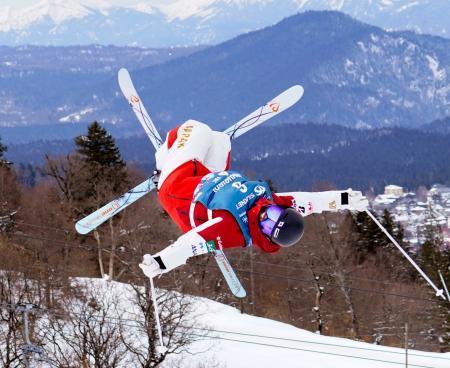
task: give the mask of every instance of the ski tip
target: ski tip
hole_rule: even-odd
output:
[[[120,74],[124,74],[124,73],[128,74],[128,70],[125,68],[120,68],[118,72],[119,76]]]
[[[295,94],[299,101],[300,98],[301,99],[304,93],[304,89],[303,86],[299,85],[295,85],[288,89],[295,93]]]
[[[237,292],[233,293],[237,298],[245,298],[246,296],[246,292],[244,288],[242,286]]]
[[[119,85],[121,80],[129,79],[129,73],[127,69],[125,68],[120,68],[118,72],[118,77]]]
[[[270,107],[272,103],[280,103],[280,109],[275,111],[277,114],[289,108],[299,101],[302,97],[304,93],[304,88],[300,85],[293,85],[269,102],[267,103]]]
[[[75,228],[78,233],[84,235],[88,233],[93,229],[88,227],[82,224],[82,221],[78,221],[75,225]]]

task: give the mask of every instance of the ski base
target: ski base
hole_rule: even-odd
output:
[[[130,105],[138,120],[141,124],[150,140],[156,150],[162,145],[163,141],[156,128],[146,109],[141,100],[135,88],[129,73],[127,69],[121,68],[118,73],[118,80],[119,86],[124,96]]]
[[[156,188],[155,177],[152,176],[134,188],[117,198],[107,204],[86,217],[78,221],[75,226],[77,232],[81,234],[86,234],[93,230],[110,218],[130,205]]]
[[[213,255],[216,262],[223,275],[225,280],[228,284],[229,288],[233,295],[239,298],[243,298],[246,297],[246,292],[239,279],[235,273],[224,252],[219,249],[215,249],[215,245],[213,241],[207,242],[207,246],[210,251]]]
[[[243,118],[239,121],[228,128],[223,132],[229,135],[232,140],[265,122],[266,121],[278,115],[282,112],[289,108],[301,99],[304,93],[303,87],[299,85],[294,85],[283,92],[265,104]]]

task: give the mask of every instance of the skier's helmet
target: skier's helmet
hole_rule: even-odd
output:
[[[259,225],[262,232],[273,242],[283,247],[288,247],[294,244],[300,240],[304,231],[303,219],[300,213],[297,212],[294,208],[290,207],[284,208],[274,204],[266,207],[263,207],[259,215]]]

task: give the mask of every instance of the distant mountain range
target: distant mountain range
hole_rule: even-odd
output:
[[[137,88],[155,121],[161,129],[167,129],[189,118],[204,121],[216,128],[224,128],[293,84],[303,84],[306,93],[300,103],[281,115],[277,122],[309,122],[344,125],[350,127],[365,128],[399,126],[414,127],[450,116],[450,40],[438,37],[419,35],[409,32],[387,32],[379,28],[362,23],[338,12],[306,12],[286,19],[274,26],[240,36],[234,39],[209,48],[169,49],[162,50],[97,46],[75,47],[35,47],[3,48],[0,57],[0,125],[4,127],[42,125],[42,134],[31,129],[33,139],[48,137],[54,138],[58,131],[70,131],[70,124],[89,123],[95,120],[116,126],[125,135],[140,132],[140,128],[118,88],[116,73],[120,66],[129,66]]]
[[[168,4],[163,2],[141,1],[130,2],[128,6],[114,6],[107,0],[42,0],[27,8],[21,8],[0,6],[0,44],[9,45],[27,44],[48,45],[100,44],[129,45],[151,47],[188,46],[203,44],[217,44],[243,33],[274,24],[284,18],[305,10],[336,10],[344,12],[360,20],[388,29],[401,30],[406,29],[448,37],[450,33],[450,25],[448,18],[450,11],[450,2],[446,0],[285,0],[182,0],[172,1]]]
[[[217,128],[224,128],[293,84],[303,84],[306,93],[300,103],[281,115],[277,122],[303,122],[330,123],[360,128],[395,126],[415,127],[450,116],[450,40],[433,36],[418,35],[410,32],[387,32],[379,28],[362,23],[338,12],[306,12],[286,19],[274,26],[240,36],[230,41],[177,58],[131,72],[136,86],[154,119],[163,130],[190,118],[200,119]],[[61,124],[98,121],[125,127],[137,127],[135,119],[119,90],[115,74],[120,64],[143,67],[132,61],[139,49],[117,49],[80,48],[69,54],[67,69],[63,69],[68,49],[50,49],[55,54],[60,53],[60,62],[50,63],[56,65],[54,69],[37,66],[13,73],[14,66],[5,66],[0,81],[0,120],[3,127],[36,124]],[[73,71],[72,67],[77,64],[76,57],[83,68]],[[40,64],[50,65],[44,57]],[[105,64],[110,72],[105,74]]]
[[[117,71],[122,67],[133,69],[143,68],[172,60],[176,58],[189,55],[205,47],[150,49],[145,48],[92,45],[85,46],[48,47],[44,46],[22,46],[16,47],[0,46],[0,127],[6,127],[27,126],[35,124],[49,125],[47,131],[41,132],[31,129],[29,133],[23,130],[23,139],[28,140],[27,136],[45,138],[56,138],[56,134],[63,133],[71,130],[71,126],[54,127],[55,123],[74,122],[91,122],[91,118],[83,119],[84,114],[88,114],[92,110],[88,108],[80,113],[71,114],[68,110],[73,109],[74,105],[64,97],[70,93],[87,94],[96,100],[92,92],[92,87],[110,79],[116,79]],[[6,130],[6,134],[21,139],[16,132]],[[79,131],[79,127],[73,127],[72,131]],[[36,97],[39,102],[34,104]],[[30,101],[32,106],[27,106]]]
[[[105,46],[99,45],[58,47],[36,46],[25,45],[16,47],[0,46],[0,77],[17,77],[21,74],[29,75],[35,71],[58,72],[77,74],[104,74],[108,76],[115,75],[119,68],[124,67],[138,69],[166,62],[179,57],[188,55],[205,48],[200,46],[184,48],[162,48],[156,49],[148,48]]]
[[[428,124],[422,125],[421,129],[427,132],[439,133],[444,134],[449,134],[450,136],[450,116],[448,117],[443,119],[439,119],[432,122]]]

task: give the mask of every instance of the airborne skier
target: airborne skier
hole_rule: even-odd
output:
[[[225,248],[255,246],[265,252],[271,253],[276,252],[282,247],[288,247],[298,242],[303,234],[303,216],[324,211],[335,211],[344,209],[363,210],[367,207],[367,199],[358,192],[350,190],[309,193],[295,193],[284,195],[272,193],[267,183],[248,179],[239,173],[229,170],[231,145],[229,136],[222,132],[213,131],[205,124],[192,120],[188,121],[169,132],[165,141],[155,154],[157,169],[160,173],[158,183],[158,197],[161,204],[173,220],[185,234],[181,236],[171,245],[153,256],[146,254],[140,266],[148,277],[153,277],[165,273],[185,263],[188,258],[209,252],[206,241],[213,241],[217,248]]]
[[[153,277],[169,271],[185,263],[188,258],[210,252],[212,253],[232,293],[237,297],[244,298],[246,293],[223,252],[224,248],[255,246],[265,252],[272,253],[296,243],[303,235],[303,217],[313,213],[344,210],[365,211],[436,292],[444,300],[443,290],[437,287],[380,223],[368,208],[368,201],[360,192],[349,189],[344,191],[272,193],[267,183],[260,181],[253,181],[234,171],[229,171],[230,162],[231,140],[236,138],[289,108],[301,99],[304,91],[302,86],[294,85],[240,120],[222,132],[212,131],[207,125],[191,120],[170,131],[164,143],[139,97],[127,69],[121,69],[118,74],[119,86],[156,150],[157,173],[127,192],[77,222],[75,228],[81,234],[87,234],[146,194],[157,188],[160,203],[184,233],[173,244],[154,255],[146,254],[140,266],[150,279],[152,295],[161,348],[164,348],[153,281]]]

